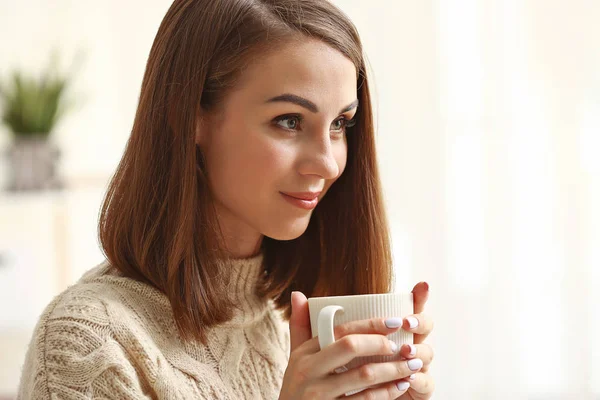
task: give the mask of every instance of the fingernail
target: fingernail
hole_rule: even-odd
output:
[[[406,320],[407,320],[409,324],[409,328],[412,329],[416,328],[417,327],[419,323],[417,318],[413,317],[407,317]]]
[[[409,377],[410,380],[414,380],[415,378],[415,374],[411,374]]]
[[[410,348],[410,352],[409,355],[411,356],[415,356],[416,354],[416,346],[412,345],[413,344],[408,344],[409,348]]]
[[[428,292],[429,290],[429,284],[426,282],[424,282],[425,288]]]
[[[398,352],[399,346],[394,342],[390,340],[390,345],[393,352],[396,353]]]
[[[407,390],[410,385],[410,383],[405,381],[400,381],[402,382],[398,382],[396,385],[399,391],[403,391]]]
[[[393,317],[394,318],[389,318],[385,320],[385,325],[389,328],[394,328],[401,327],[403,322],[401,318]]]
[[[418,359],[413,359],[408,361],[407,363],[410,370],[412,371],[416,371],[422,368],[423,364],[422,360],[417,358]]]

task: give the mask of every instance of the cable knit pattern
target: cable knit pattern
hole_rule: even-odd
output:
[[[75,284],[56,297],[45,309],[35,329],[27,354],[21,377],[18,399],[246,399],[277,399],[289,357],[289,332],[286,323],[275,309],[272,300],[261,301],[255,294],[256,283],[262,274],[262,254],[252,258],[231,260],[227,272],[230,276],[228,293],[240,307],[232,320],[208,330],[208,345],[182,341],[177,331],[168,299],[163,293],[150,286],[122,276],[106,262],[90,270]]]

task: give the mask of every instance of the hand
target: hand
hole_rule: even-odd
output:
[[[406,393],[407,389],[399,390],[396,384],[403,381],[416,371],[410,371],[407,360],[380,363],[372,363],[338,374],[332,373],[335,369],[345,365],[357,356],[386,355],[398,354],[393,350],[392,343],[386,336],[402,328],[387,328],[384,318],[377,318],[351,322],[336,326],[334,332],[337,341],[321,350],[318,341],[318,337],[312,338],[307,298],[301,292],[294,292],[291,299],[292,311],[289,324],[291,346],[290,357],[283,381],[279,399],[284,400],[323,399],[336,399],[353,390],[382,384],[375,388],[370,388],[347,398],[352,399],[366,398],[367,395],[377,395],[371,398],[394,399]],[[428,325],[427,321],[423,320],[423,325]]]
[[[433,357],[433,349],[428,345],[423,343],[433,328],[433,321],[422,313],[429,294],[429,285],[425,282],[421,282],[414,286],[412,293],[414,297],[414,315],[407,317],[414,317],[418,321],[418,325],[414,329],[410,329],[409,321],[405,318],[403,324],[403,329],[410,332],[414,333],[414,344],[416,351],[416,355],[410,355],[410,346],[403,345],[401,351],[401,356],[407,359],[420,358],[423,362],[423,366],[420,371],[414,374],[414,380],[408,380],[410,387],[408,391],[397,398],[401,400],[427,400],[431,398],[435,388],[434,380],[427,372]]]

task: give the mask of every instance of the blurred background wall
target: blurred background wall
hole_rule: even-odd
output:
[[[359,28],[371,66],[377,114],[379,159],[392,230],[397,290],[410,290],[416,281],[429,281],[432,292],[426,311],[435,318],[435,331],[427,341],[434,347],[436,358],[431,370],[437,384],[436,399],[551,399],[600,400],[600,284],[600,23],[600,2],[593,0],[460,0],[446,1],[336,0]],[[15,67],[36,73],[46,62],[52,49],[59,48],[65,69],[81,48],[86,56],[72,84],[77,106],[60,123],[50,137],[61,149],[60,173],[65,179],[66,189],[28,193],[0,192],[0,395],[12,398],[29,338],[41,310],[58,293],[103,259],[96,236],[98,211],[107,183],[119,160],[131,128],[147,56],[159,24],[171,0],[87,1],[0,0],[0,79],[7,78]],[[8,129],[0,126],[0,151],[12,142]],[[0,171],[7,171],[6,160],[0,158]]]

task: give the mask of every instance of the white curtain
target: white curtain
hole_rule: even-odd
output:
[[[435,331],[427,341],[437,353],[431,372],[437,383],[435,399],[585,400],[600,399],[600,57],[600,1],[455,0],[422,2],[341,0],[336,2],[351,15],[362,35],[375,77],[380,161],[393,232],[397,290],[409,290],[416,281],[427,280],[433,293],[426,310],[436,321]]]

